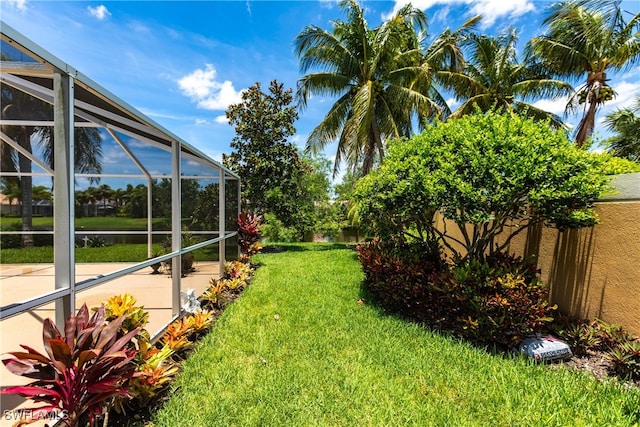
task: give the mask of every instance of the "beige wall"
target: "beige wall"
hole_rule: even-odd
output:
[[[597,203],[595,207],[601,223],[591,228],[559,232],[553,228],[541,226],[527,230],[513,240],[507,251],[525,256],[532,255],[536,257],[542,280],[551,286],[551,302],[557,304],[561,312],[585,319],[597,318],[609,323],[622,325],[624,329],[640,337],[640,173],[615,176],[612,184],[617,190]],[[447,221],[447,231],[458,238],[456,225]],[[444,223],[443,216],[437,215],[436,222],[441,228]]]
[[[559,232],[552,228],[540,228],[529,230],[528,235],[514,241],[509,250],[522,255],[534,254],[537,258],[542,280],[551,285],[551,302],[557,304],[561,312],[589,319],[598,318],[609,323],[619,324],[635,335],[640,335],[640,202],[597,202],[596,207],[601,223],[592,228]]]

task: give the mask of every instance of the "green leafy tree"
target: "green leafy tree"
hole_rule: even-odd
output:
[[[607,140],[608,151],[615,156],[626,158],[636,162],[640,162],[640,95],[636,99],[635,104],[628,108],[620,109],[608,115],[604,121],[608,128],[616,134]]]
[[[167,219],[171,218],[172,202],[172,183],[171,179],[164,178],[152,181],[153,216],[157,218],[163,218]],[[200,183],[194,179],[183,179],[181,181],[181,192],[182,196],[181,207],[181,214],[182,218],[193,218],[195,208],[199,196],[200,188]]]
[[[329,175],[331,171],[331,162],[326,158],[319,156],[304,156],[303,160],[308,166],[306,172],[301,175],[299,203],[300,203],[300,219],[299,224],[302,224],[302,228],[299,232],[302,238],[307,233],[311,232],[319,234],[323,236],[334,237],[338,234],[340,226],[335,208],[330,199],[330,190],[331,184],[329,179]]]
[[[614,92],[608,81],[607,72],[627,69],[640,62],[640,13],[630,16],[621,8],[620,1],[612,0],[575,0],[555,3],[543,23],[547,28],[546,34],[532,38],[527,47],[529,54],[543,60],[545,66],[559,77],[585,81],[575,95],[571,97],[567,107],[570,111],[578,108],[580,104],[585,104],[583,116],[576,130],[575,143],[582,148],[592,133],[596,122],[596,113],[603,104],[613,98]]]
[[[181,182],[181,191],[182,197],[181,210],[181,214],[183,218],[194,218],[195,202],[198,199],[201,187],[200,183],[195,179],[185,179],[183,178]]]
[[[310,236],[311,233],[317,233],[325,236],[334,237],[339,231],[339,225],[334,206],[330,199],[330,183],[329,176],[331,165],[330,161],[323,157],[315,156],[301,155],[300,159],[304,166],[304,170],[298,175],[296,191],[293,195],[295,208],[293,220],[287,225],[271,212],[265,214],[265,224],[260,228],[263,235],[268,241],[301,241]]]
[[[4,195],[9,202],[9,214],[13,214],[13,203],[16,199],[20,203],[21,192],[20,187],[20,181],[15,177],[3,177],[0,181],[0,193]]]
[[[139,184],[134,187],[132,184],[127,184],[126,191],[124,198],[125,203],[122,209],[124,214],[132,218],[143,218],[147,216],[147,186],[143,184]]]
[[[121,188],[118,188],[113,190],[113,200],[115,203],[115,215],[119,214],[119,211],[124,199],[124,195],[126,194],[125,190]]]
[[[593,225],[597,219],[591,205],[606,187],[607,177],[602,174],[601,157],[581,150],[570,143],[562,131],[554,131],[545,123],[540,123],[511,114],[490,113],[472,115],[438,124],[410,140],[398,140],[391,145],[388,158],[379,170],[361,179],[355,189],[361,223],[372,234],[386,239],[419,240],[432,245],[443,245],[462,258],[483,260],[485,254],[504,250],[513,238],[535,224],[543,223],[561,228],[576,228]],[[448,226],[435,222],[438,211],[450,221]]]
[[[357,182],[361,177],[359,174],[346,173],[343,177],[342,182],[334,186],[335,200],[334,200],[336,209],[338,212],[338,216],[341,230],[350,229],[355,233],[355,237],[358,242],[359,238],[359,219],[356,202],[354,195]]]
[[[108,202],[112,199],[113,195],[113,189],[107,184],[102,184],[96,189],[95,194],[99,202],[101,202],[102,208],[102,216],[107,216],[107,206]],[[115,212],[112,213],[115,215]]]
[[[86,190],[76,190],[74,199],[75,205],[75,217],[83,217],[87,215],[87,211],[86,207],[88,203],[89,199]]]
[[[172,194],[171,187],[171,180],[166,178],[152,181],[153,217],[162,218],[171,218],[171,211],[172,203],[171,198]]]
[[[199,193],[198,196],[195,200],[193,212],[193,222],[196,227],[205,230],[219,230],[219,184],[215,183],[206,185]]]
[[[33,186],[32,190],[33,198],[34,201],[50,201],[53,199],[53,195],[50,189],[50,188],[47,187],[43,185],[39,185],[37,186]]]
[[[383,159],[386,139],[411,135],[415,122],[422,126],[429,120],[448,110],[445,101],[432,84],[436,72],[440,69],[461,62],[461,55],[457,43],[461,30],[453,32],[447,30],[427,48],[422,45],[427,35],[421,31],[427,27],[426,17],[422,11],[407,5],[377,28],[371,29],[364,17],[364,11],[355,0],[340,3],[346,15],[346,21],[336,21],[332,32],[312,25],[305,28],[294,40],[302,74],[317,69],[298,80],[297,97],[302,109],[312,95],[338,97],[320,124],[312,131],[307,141],[307,150],[313,153],[320,153],[327,144],[338,140],[338,145],[334,166],[334,177],[344,159],[351,171],[360,170],[364,175]],[[470,28],[480,18],[473,18],[463,28]]]
[[[299,192],[300,176],[305,173],[306,166],[299,157],[297,149],[288,139],[295,133],[294,123],[298,116],[295,106],[291,106],[293,99],[291,89],[286,90],[283,85],[275,80],[270,83],[268,93],[263,93],[259,82],[242,93],[242,103],[229,106],[226,115],[230,123],[235,129],[236,135],[231,142],[232,154],[223,156],[223,163],[242,178],[242,209],[264,213],[273,213],[286,227],[295,225],[299,218],[297,198]]]
[[[544,98],[556,98],[570,94],[573,90],[569,83],[551,78],[548,71],[538,63],[520,61],[517,52],[517,33],[515,29],[511,29],[500,36],[492,36],[472,34],[466,37],[464,44],[468,52],[466,66],[460,71],[444,71],[440,73],[444,85],[452,89],[462,103],[458,109],[451,114],[451,118],[457,118],[467,114],[473,114],[478,106],[483,112],[496,108],[510,111],[539,120],[550,120],[556,128],[562,126],[562,119],[536,107],[528,101]]]

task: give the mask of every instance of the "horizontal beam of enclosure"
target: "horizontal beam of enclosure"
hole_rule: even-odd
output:
[[[99,285],[112,280],[119,278],[157,263],[167,261],[181,255],[219,242],[236,236],[238,232],[232,232],[224,236],[208,240],[171,253],[156,257],[107,274],[85,280],[75,284],[75,291],[76,293]],[[29,300],[24,302],[12,304],[1,308],[0,313],[0,320],[5,319],[24,312],[53,302],[70,294],[70,288],[62,288],[47,294]]]

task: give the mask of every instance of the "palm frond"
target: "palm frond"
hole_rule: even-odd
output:
[[[520,115],[539,121],[545,121],[549,120],[550,125],[555,129],[566,128],[565,124],[561,117],[541,109],[531,104],[519,101],[514,103],[513,110]]]
[[[339,96],[350,89],[352,82],[352,77],[334,73],[326,72],[324,73],[320,72],[306,75],[299,79],[297,83],[296,98],[299,107],[302,109],[306,108],[307,102],[313,95],[326,96]]]
[[[312,131],[307,140],[305,149],[312,154],[316,154],[322,151],[327,144],[336,140],[346,122],[352,113],[351,102],[349,94],[343,96],[335,102],[325,117],[316,128]]]
[[[616,156],[626,158],[640,163],[640,134],[637,129],[640,129],[640,96],[638,96],[631,107],[617,110],[606,116],[604,123],[610,131],[614,132],[614,135],[607,140],[607,147],[609,152]]]
[[[352,98],[353,118],[357,124],[356,138],[359,146],[365,146],[369,131],[371,127],[371,123],[375,118],[375,101],[376,103],[375,91],[372,81],[369,81],[359,87],[356,93]]]
[[[547,78],[531,79],[523,80],[513,84],[511,87],[513,94],[520,97],[524,100],[545,99],[555,99],[571,95],[574,91],[572,85],[565,81]]]
[[[488,91],[488,89],[483,82],[479,81],[474,77],[479,73],[474,71],[476,68],[469,64],[464,72],[438,71],[435,76],[438,82],[445,88],[453,90],[457,100],[469,98]]]
[[[464,115],[473,114],[478,107],[482,110],[487,110],[496,107],[496,103],[488,93],[483,93],[472,97],[468,99],[463,103],[453,112],[451,114],[448,118],[455,119],[464,116]]]
[[[547,36],[533,37],[529,42],[526,48],[527,54],[527,58],[539,58],[542,63],[556,75],[560,77],[575,78],[583,77],[586,69],[590,68],[589,62],[585,55],[573,46],[564,42],[553,39]]]
[[[299,59],[300,71],[304,73],[312,69],[319,69],[325,71],[339,72],[345,74],[357,74],[358,70],[358,61],[353,55],[351,50],[338,38],[334,35],[320,28],[313,26],[308,26],[295,38],[294,43],[296,55]]]

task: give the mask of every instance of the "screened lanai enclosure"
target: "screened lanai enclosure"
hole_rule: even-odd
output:
[[[96,307],[112,296],[130,293],[150,314],[149,333],[158,332],[182,313],[187,292],[197,296],[208,287],[210,279],[221,275],[224,259],[238,258],[236,218],[239,212],[240,181],[238,176],[110,93],[69,65],[47,52],[7,25],[1,24],[1,131],[0,222],[1,266],[0,352],[17,351],[20,344],[37,345],[42,339],[42,319],[51,317],[60,325],[68,315],[86,303],[88,307]],[[3,369],[0,379],[3,385],[12,384],[14,379]]]

